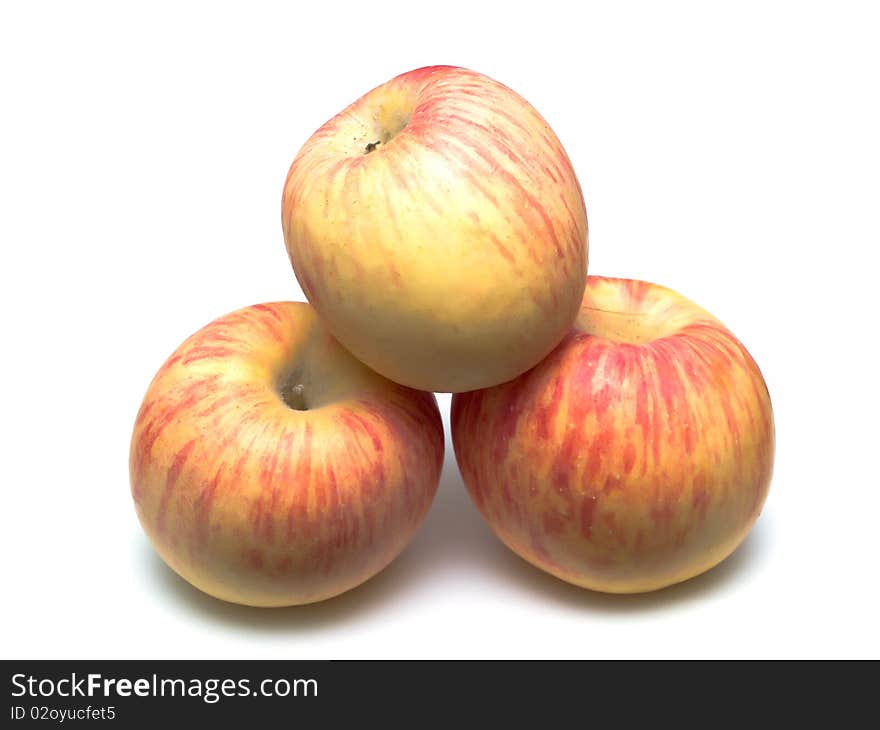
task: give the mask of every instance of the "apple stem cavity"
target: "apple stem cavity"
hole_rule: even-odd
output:
[[[283,400],[287,406],[294,410],[301,411],[305,411],[309,409],[304,395],[305,387],[303,383],[288,383],[281,388],[281,395]]]
[[[649,312],[604,308],[583,305],[576,319],[576,327],[583,332],[616,342],[638,345],[646,344],[669,333],[671,323],[654,321]]]

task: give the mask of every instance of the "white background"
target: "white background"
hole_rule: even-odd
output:
[[[4,3],[0,16],[0,231],[2,270],[2,656],[7,658],[656,657],[878,657],[878,523],[880,519],[877,266],[880,190],[877,19],[870,3],[566,3],[391,2],[375,3],[190,3]],[[608,597],[569,587],[520,561],[496,541],[466,497],[449,447],[437,502],[414,542],[390,568],[364,586],[322,605],[263,611],[224,604],[195,592],[155,557],[138,524],[129,494],[127,456],[133,418],[154,371],[186,336],[223,312],[261,301],[302,298],[285,256],[280,223],[281,187],[294,154],[315,128],[367,90],[402,71],[436,62],[469,66],[510,85],[537,106],[563,141],[581,179],[591,221],[591,272],[649,279],[677,289],[719,316],[743,340],[762,368],[774,401],[778,440],[775,476],[763,516],[741,549],[714,572],[647,597]]]

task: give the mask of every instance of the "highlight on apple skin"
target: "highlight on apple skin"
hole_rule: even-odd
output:
[[[329,335],[308,304],[284,302],[251,306],[219,318],[186,340],[157,372],[138,413],[130,450],[131,488],[139,520],[158,553],[173,570],[202,591],[226,601],[256,606],[284,606],[318,601],[342,593],[375,575],[404,549],[424,517],[438,485],[444,450],[442,423],[434,396],[390,382],[356,360]]]
[[[729,556],[749,533],[762,508],[770,485],[775,449],[774,421],[768,390],[756,363],[735,336],[710,314],[672,290],[646,282],[590,276],[575,327],[547,359],[516,380],[488,389],[453,396],[452,433],[457,462],[473,501],[498,537],[522,558],[565,581],[600,592],[629,593],[656,590],[701,574]]]
[[[565,150],[545,120],[518,94],[486,76],[460,67],[432,66],[405,73],[372,90],[322,126],[305,144],[292,163],[283,192],[282,217],[286,246],[299,284],[334,336],[360,360],[392,380],[419,389],[441,392],[463,391],[508,381],[536,364],[554,348],[569,329],[580,305],[587,269],[587,219],[581,188]]]

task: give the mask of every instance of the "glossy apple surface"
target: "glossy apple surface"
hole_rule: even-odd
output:
[[[494,385],[519,375],[545,357],[568,331],[581,303],[587,264],[587,220],[581,189],[570,162],[556,135],[533,107],[507,87],[479,73],[455,67],[435,66],[404,73],[363,96],[321,127],[305,144],[292,164],[284,187],[282,218],[287,249],[300,286],[336,338],[363,362],[392,380],[423,390],[453,392]]]
[[[198,588],[222,600],[257,606],[282,606],[320,601],[350,589],[379,572],[407,545],[429,508],[439,480],[444,448],[442,426],[434,395],[405,388],[377,375],[351,356],[329,335],[307,303],[258,304],[219,318],[186,340],[158,371],[138,413],[130,451],[131,490],[140,521],[156,550],[170,567]]]
[[[760,370],[744,347],[719,321],[686,298],[666,288],[646,282],[590,276],[574,328],[548,358],[518,379],[496,387],[454,396],[452,410],[453,443],[462,475],[475,504],[501,540],[527,561],[568,582],[594,590],[620,593],[649,591],[677,583],[710,569],[736,549],[757,519],[768,492],[774,456],[774,425],[770,398]]]

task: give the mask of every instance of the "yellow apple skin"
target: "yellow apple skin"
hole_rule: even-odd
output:
[[[747,350],[718,320],[676,292],[647,282],[590,276],[575,327],[547,359],[519,378],[501,386],[453,396],[452,435],[458,464],[474,502],[497,535],[512,550],[537,567],[578,586],[610,593],[645,592],[672,585],[708,570],[732,553],[750,531],[764,504],[772,474],[775,439],[771,403],[763,377]]]
[[[287,249],[300,286],[336,338],[363,362],[394,381],[427,391],[456,392],[494,385],[517,376],[544,358],[569,330],[580,305],[587,268],[587,219],[581,189],[565,151],[546,121],[521,96],[486,76],[462,68],[435,66],[407,72],[374,89],[322,126],[305,144],[290,167],[283,194],[282,221]]]
[[[140,522],[156,550],[170,567],[200,590],[225,601],[256,606],[285,606],[319,601],[344,592],[375,575],[403,550],[427,513],[438,483],[444,452],[442,424],[434,396],[390,382],[356,360],[330,336],[308,304],[287,302],[255,305],[217,319],[185,341],[159,370],[148,390],[136,419],[130,453],[131,490]]]

